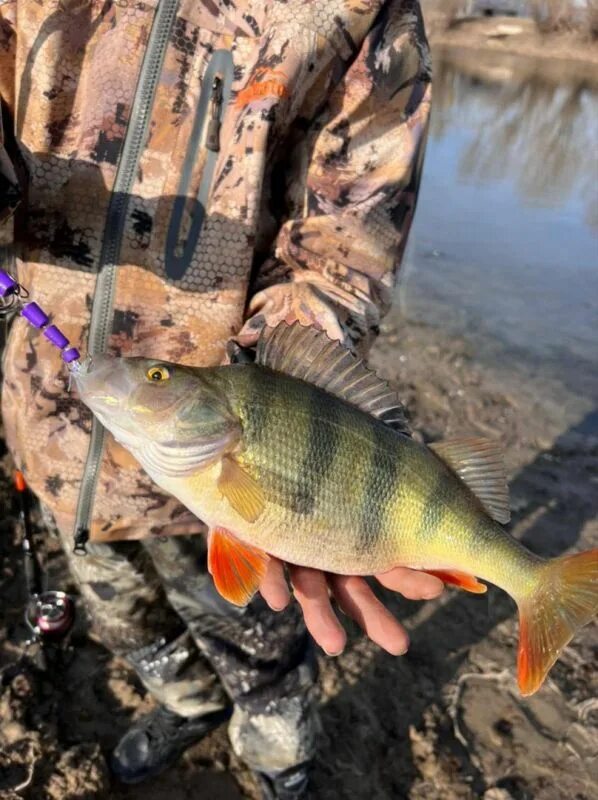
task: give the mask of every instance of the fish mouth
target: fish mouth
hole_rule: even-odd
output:
[[[95,355],[88,358],[79,369],[73,372],[73,377],[82,400],[95,411],[96,404],[101,408],[108,410],[120,407],[123,401],[128,398],[134,386],[127,372],[117,359],[103,355]]]
[[[128,359],[104,355],[94,355],[86,359],[79,367],[71,373],[81,399],[93,412],[106,427],[105,418],[110,420],[110,428],[116,423],[112,416],[117,411],[140,413],[140,408],[130,405],[139,387],[139,379],[135,372],[127,366]],[[188,401],[185,396],[173,398],[171,404],[160,407],[160,412],[164,414],[174,412]]]

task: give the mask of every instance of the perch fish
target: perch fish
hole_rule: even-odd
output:
[[[219,592],[231,602],[244,606],[258,589],[271,555],[290,563],[348,575],[380,574],[400,565],[427,571],[470,592],[483,593],[487,580],[509,593],[518,604],[520,623],[518,682],[524,696],[535,692],[569,640],[598,611],[598,549],[551,560],[542,559],[525,548],[500,526],[509,520],[508,494],[502,453],[497,443],[476,437],[425,445],[412,440],[395,393],[346,349],[314,329],[282,324],[261,334],[254,363],[194,369],[145,358],[96,357],[74,376],[81,398],[118,441],[130,451],[156,483],[179,500],[209,526],[208,565]]]

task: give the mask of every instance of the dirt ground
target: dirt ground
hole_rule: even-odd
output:
[[[405,658],[393,658],[354,634],[341,658],[321,657],[322,730],[314,793],[317,800],[533,800],[589,800],[598,796],[598,626],[587,626],[566,651],[544,688],[531,699],[521,700],[514,680],[517,628],[514,605],[505,594],[493,589],[480,598],[449,589],[441,600],[422,605],[390,597],[390,603],[408,627],[413,644]],[[50,673],[39,672],[24,656],[23,585],[15,520],[5,512],[0,535],[0,661],[0,797],[6,800],[86,800],[106,798],[117,800],[234,800],[258,797],[251,776],[230,752],[224,728],[187,752],[178,765],[146,786],[127,788],[111,782],[105,758],[131,720],[151,708],[151,702],[127,666],[88,637],[82,610],[69,650]],[[563,410],[558,381],[548,382],[498,363],[485,368],[473,361],[464,342],[451,340],[431,328],[390,319],[373,356],[380,371],[397,382],[417,430],[428,440],[468,433],[495,436],[505,443],[511,480],[514,534],[540,554],[551,555],[598,545],[598,414]],[[55,541],[45,542],[51,586],[73,590]],[[6,477],[0,478],[0,508],[9,505]]]

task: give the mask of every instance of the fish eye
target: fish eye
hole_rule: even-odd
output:
[[[150,381],[156,383],[165,381],[169,379],[170,375],[169,371],[166,367],[162,366],[152,366],[147,370],[146,374],[146,378]]]

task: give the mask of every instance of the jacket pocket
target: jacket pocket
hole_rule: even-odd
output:
[[[220,133],[224,110],[229,103],[233,78],[233,60],[230,50],[220,49],[214,52],[206,68],[193,126],[186,152],[168,226],[165,248],[165,269],[167,277],[173,280],[183,279],[189,267],[202,230],[220,148]],[[195,165],[202,147],[205,148],[205,161],[197,192],[194,196],[190,196],[189,191]]]

